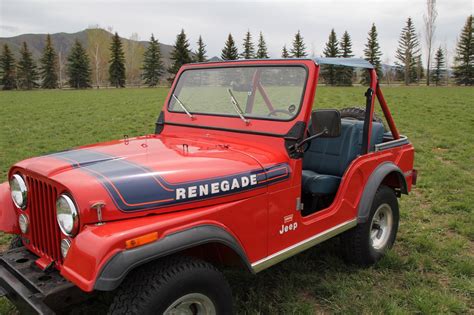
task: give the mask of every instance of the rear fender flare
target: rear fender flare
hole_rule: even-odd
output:
[[[405,176],[401,170],[398,166],[391,162],[387,162],[380,165],[373,171],[368,180],[364,188],[359,204],[358,209],[358,213],[357,217],[358,223],[363,223],[367,221],[369,217],[370,211],[374,197],[379,187],[387,176],[393,173],[396,174],[399,181],[401,193],[408,194],[408,188]]]
[[[104,266],[95,282],[94,289],[102,291],[110,291],[116,289],[122,282],[130,271],[141,265],[175,253],[201,245],[209,243],[219,243],[227,246],[237,253],[249,270],[253,271],[244,251],[237,240],[228,232],[222,228],[212,225],[202,225],[171,234],[156,242],[132,249],[122,251],[113,256]]]

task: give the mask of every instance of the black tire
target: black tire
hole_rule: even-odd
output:
[[[347,262],[362,266],[368,266],[373,264],[380,260],[384,255],[393,245],[395,241],[399,224],[399,210],[398,201],[394,190],[387,186],[381,185],[378,189],[374,197],[368,220],[363,223],[359,223],[355,228],[348,231],[341,235],[341,243],[344,258]],[[391,224],[386,224],[391,226],[390,230],[386,230],[386,235],[383,234],[383,229],[376,222],[381,212],[387,211],[391,211],[392,217]],[[384,237],[384,242],[378,242],[377,235],[382,232],[380,237]],[[374,236],[377,240],[373,241],[371,234],[375,232]],[[389,221],[389,215],[387,215],[385,220]],[[374,219],[376,212],[378,217]],[[391,209],[389,210],[385,207],[387,206]],[[378,231],[377,227],[381,228]]]
[[[146,265],[131,273],[117,291],[109,310],[109,314],[135,314],[139,315],[156,314],[163,314],[174,302],[187,295],[197,293],[205,296],[212,302],[215,308],[216,314],[233,314],[231,289],[223,275],[212,265],[204,261],[187,257],[175,256],[152,263]]]
[[[364,121],[365,119],[365,109],[358,107],[348,107],[340,110],[339,110],[341,115],[341,119],[351,119]],[[374,113],[373,118],[373,122],[378,122],[383,124],[383,120]]]
[[[13,249],[20,248],[24,246],[21,237],[18,235],[14,235],[14,236],[10,242],[8,249],[10,250]]]

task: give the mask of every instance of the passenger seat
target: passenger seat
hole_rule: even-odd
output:
[[[362,153],[362,139],[364,122],[357,120],[341,119],[341,136],[334,138],[317,138],[311,141],[309,149],[304,153],[302,181],[303,192],[315,195],[322,195],[335,194],[339,186],[342,177],[345,171],[353,160]],[[372,122],[372,134],[370,148],[372,152],[376,144],[383,142],[384,128],[382,123]]]

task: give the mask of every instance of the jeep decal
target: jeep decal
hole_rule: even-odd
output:
[[[87,149],[82,149],[57,153],[48,156],[63,160],[97,178],[108,192],[118,209],[125,211],[135,211],[146,210],[188,202],[209,199],[246,191],[281,181],[289,178],[290,169],[287,163],[278,164],[262,169],[249,170],[245,172],[189,182],[185,182],[173,184],[169,183],[162,177],[156,174],[156,170],[152,170],[136,163],[102,153]]]

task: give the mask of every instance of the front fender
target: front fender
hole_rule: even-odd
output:
[[[197,245],[203,244],[207,242],[219,242],[233,249],[249,265],[245,252],[236,237],[224,226],[217,221],[212,214],[218,209],[205,209],[143,217],[107,223],[103,225],[90,225],[85,227],[72,241],[70,249],[61,269],[61,275],[75,284],[83,290],[89,292],[95,290],[111,290],[117,287],[125,277],[129,271],[139,265],[160,257]],[[132,249],[125,249],[125,241],[153,232],[158,232],[158,241]]]
[[[10,195],[10,190],[8,182],[3,182],[5,183],[0,184],[0,231],[7,233],[15,234],[19,234],[20,232],[18,224],[17,215],[13,202]]]
[[[113,256],[102,269],[99,276],[96,280],[94,290],[110,291],[116,289],[125,278],[130,271],[138,266],[165,256],[193,247],[208,243],[221,243],[233,249],[241,258],[246,264],[249,270],[252,270],[244,252],[235,238],[228,232],[220,227],[212,225],[201,225],[171,234],[156,242],[130,250],[122,251]]]

